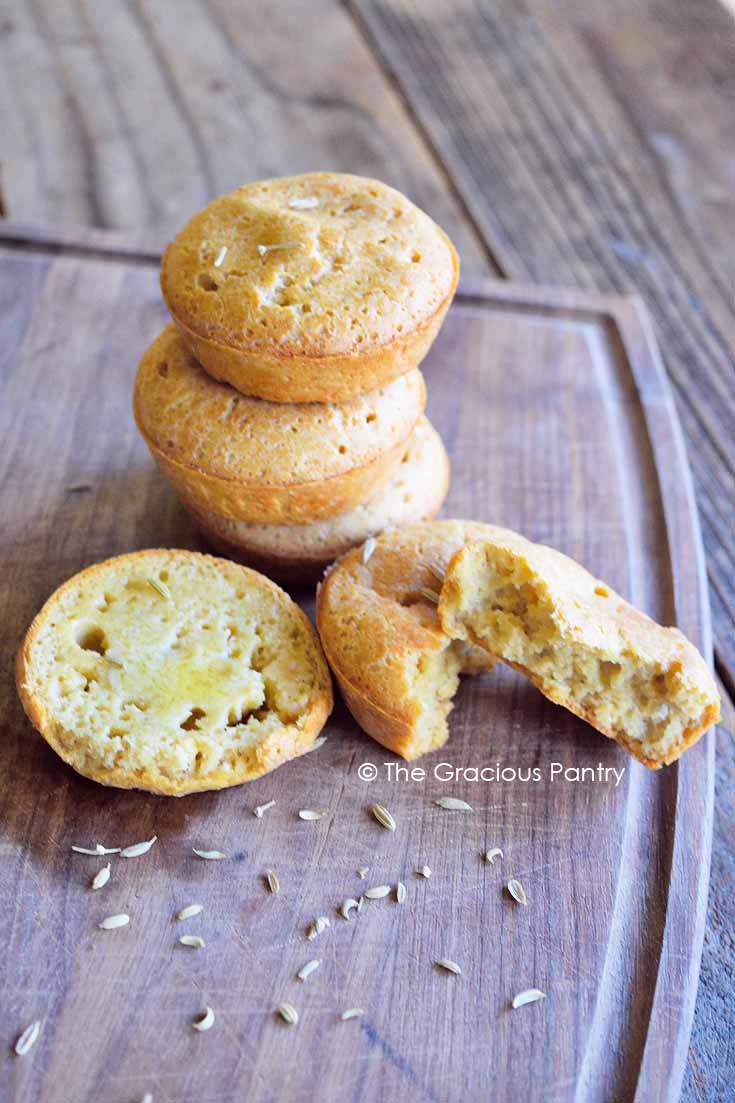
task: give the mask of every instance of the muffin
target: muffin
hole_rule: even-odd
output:
[[[237,564],[192,552],[156,549],[124,555],[90,567],[70,579],[49,598],[31,625],[17,657],[17,686],[28,718],[59,756],[78,772],[102,784],[172,795],[226,787],[256,778],[310,749],[332,709],[331,681],[312,625],[294,602],[270,580]]]
[[[399,461],[425,403],[425,386],[418,369],[349,402],[331,405],[274,403],[242,395],[227,385],[213,380],[198,364],[172,324],[152,344],[141,361],[135,383],[134,410],[137,425],[160,468],[189,507],[235,520],[271,524],[301,524],[347,511],[375,494]]]
[[[483,650],[461,641],[455,641],[442,630],[436,610],[444,572],[452,556],[469,541],[485,538],[494,531],[493,526],[471,521],[444,520],[408,526],[379,535],[372,550],[361,548],[348,552],[327,575],[317,592],[317,626],[325,653],[349,709],[362,728],[376,740],[408,760],[440,747],[448,737],[447,719],[462,675],[491,669],[496,659]]]
[[[216,549],[253,567],[286,584],[294,585],[310,583],[319,579],[327,565],[354,546],[362,544],[370,535],[430,518],[438,511],[446,495],[449,476],[449,462],[441,439],[425,416],[420,421],[406,445],[400,460],[387,481],[368,501],[336,516],[302,525],[271,525],[233,521],[214,514],[191,510],[206,538]]]
[[[436,336],[456,288],[459,266],[456,252],[444,232],[402,194],[379,181],[325,171],[249,184],[217,199],[190,220],[163,255],[161,289],[177,327],[196,358],[213,377],[228,382],[243,393],[278,402],[344,402],[381,386],[418,366]]]
[[[719,697],[712,674],[696,648],[675,628],[662,627],[634,607],[572,559],[551,548],[528,541],[516,533],[499,531],[461,550],[451,559],[441,591],[439,616],[443,630],[454,639],[472,642],[529,676],[544,695],[582,718],[651,769],[673,762],[719,718]]]

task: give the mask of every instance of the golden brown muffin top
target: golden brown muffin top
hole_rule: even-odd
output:
[[[458,258],[446,234],[424,213],[399,192],[378,181],[351,175],[325,172],[273,179],[247,185],[219,198],[195,215],[164,253],[160,282],[165,300],[178,322],[199,336],[227,346],[279,356],[300,355],[314,357],[363,353],[402,338],[429,321],[454,292],[458,274]]]
[[[425,388],[422,375],[417,369],[372,392],[342,404],[296,404],[274,403],[247,396],[211,378],[193,357],[172,323],[156,338],[143,357],[136,378],[134,402],[136,420],[142,432],[168,459],[211,475],[257,485],[283,486],[323,480],[369,464],[409,437],[425,405]]]

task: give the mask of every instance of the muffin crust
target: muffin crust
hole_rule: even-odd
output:
[[[380,182],[346,174],[313,173],[252,183],[217,199],[192,218],[163,255],[161,290],[180,332],[207,371],[248,394],[282,402],[343,402],[415,368],[429,349],[454,294],[459,271],[457,254],[443,231],[401,193]]]

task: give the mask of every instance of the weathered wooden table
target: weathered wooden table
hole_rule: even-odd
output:
[[[735,803],[733,792],[735,713],[735,509],[734,234],[735,20],[716,0],[593,0],[583,5],[547,0],[355,0],[342,7],[332,0],[271,0],[87,4],[80,0],[7,0],[0,14],[0,203],[6,219],[46,226],[59,241],[76,225],[122,230],[149,253],[210,197],[251,178],[323,167],[376,175],[403,189],[447,227],[460,249],[465,276],[488,275],[642,295],[653,317],[689,447],[708,562],[716,657],[725,707],[718,738],[716,815],[709,917],[684,1100],[730,1099],[735,1081],[735,1011],[732,1000]]]

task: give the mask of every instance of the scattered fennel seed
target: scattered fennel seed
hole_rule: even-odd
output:
[[[431,878],[432,872],[428,865],[424,865],[416,871],[417,876],[421,876],[425,879]]]
[[[497,857],[502,858],[504,857],[503,851],[497,846],[486,851],[484,855],[484,860],[488,863],[492,865]]]
[[[97,843],[94,848],[89,848],[73,845],[71,846],[71,850],[76,853],[87,855],[100,856],[120,852],[120,848],[107,848],[102,845]]]
[[[92,880],[90,886],[92,890],[98,890],[105,886],[109,880],[111,875],[111,866],[109,862],[108,864],[99,870]]]
[[[359,914],[362,910],[364,903],[365,898],[362,894],[357,901],[357,913]]]
[[[440,599],[440,594],[435,590],[428,587],[419,587],[418,593],[420,594],[430,602],[434,604],[438,604]]]
[[[214,1011],[211,1007],[207,1006],[197,1019],[192,1022],[193,1029],[202,1032],[209,1030],[213,1026],[215,1019]]]
[[[278,1006],[277,1012],[280,1016],[287,1024],[292,1025],[297,1024],[299,1019],[298,1013],[291,1003],[284,1002]]]
[[[41,1028],[41,1020],[36,1020],[24,1029],[16,1041],[14,1048],[15,1055],[23,1056],[30,1050],[37,1040],[39,1036]]]
[[[292,249],[303,248],[303,244],[300,242],[281,242],[283,243],[259,244],[257,247],[258,254],[262,257],[271,252],[276,250],[280,250],[284,249],[288,250]]]
[[[439,967],[456,975],[462,975],[462,971],[459,965],[455,962],[449,959],[439,959],[435,964]]]
[[[399,881],[396,886],[396,900],[398,904],[402,904],[406,901],[407,892],[405,884]]]
[[[141,1100],[141,1103],[154,1103],[154,1099],[152,1093],[145,1093]]]
[[[182,921],[198,915],[203,911],[203,906],[199,904],[193,904],[183,907],[175,916],[176,921]]]
[[[369,871],[369,867],[363,867],[357,870],[359,878],[363,880],[366,878]]]
[[[371,806],[371,811],[375,819],[386,829],[392,831],[396,831],[396,821],[390,812],[381,804],[376,803]]]
[[[364,894],[366,898],[371,900],[385,898],[390,894],[391,888],[389,885],[381,885],[366,890]]]
[[[340,914],[342,915],[344,919],[349,920],[350,918],[350,910],[359,908],[359,904],[357,900],[353,898],[347,898],[341,905],[339,909]]]
[[[205,948],[205,941],[201,936],[195,935],[183,935],[179,937],[178,942],[185,947],[196,948]]]
[[[148,578],[147,581],[154,591],[155,591],[163,598],[168,601],[171,600],[172,596],[170,591],[166,584],[159,580],[154,578]]]
[[[98,925],[100,929],[106,930],[110,930],[122,927],[128,925],[130,919],[129,915],[123,913],[109,916],[103,919]]]
[[[271,808],[275,806],[275,800],[271,800],[258,806],[254,809],[254,815],[258,818],[262,818],[266,811],[270,810]]]
[[[366,566],[376,547],[376,541],[374,537],[370,536],[365,542],[363,547],[362,562]]]
[[[312,940],[321,934],[327,928],[331,925],[328,917],[324,916],[318,916],[307,930],[307,939]]]
[[[535,1002],[546,998],[546,994],[542,991],[536,988],[532,988],[523,991],[515,995],[511,1001],[511,1005],[514,1010],[527,1004]]]
[[[327,813],[323,810],[317,810],[303,809],[298,812],[299,818],[305,821],[317,821],[324,817]]]
[[[222,860],[227,858],[227,855],[220,851],[216,850],[209,850],[205,851],[192,848],[193,853],[200,858],[207,860]]]
[[[305,196],[303,197],[295,197],[289,200],[288,206],[292,209],[299,210],[304,210],[316,208],[319,204],[318,198],[314,196]]]
[[[308,962],[298,971],[297,976],[299,980],[304,981],[317,969],[321,966],[321,959],[313,959]]]
[[[63,489],[68,493],[81,493],[91,491],[92,487],[90,483],[79,482],[81,483],[69,484]]]
[[[516,879],[510,879],[506,885],[507,890],[511,897],[518,903],[524,906],[528,903],[526,893],[522,884]]]
[[[360,1008],[353,1008],[342,1012],[339,1016],[339,1021],[347,1021],[361,1016],[364,1014],[364,1010]]]
[[[472,807],[466,802],[458,798],[450,797],[442,797],[434,800],[434,804],[439,807],[447,810],[462,811],[473,811]]]
[[[120,856],[126,858],[132,858],[143,855],[148,852],[157,840],[157,836],[154,835],[150,840],[145,841],[125,847],[120,852]]]
[[[280,883],[278,878],[274,871],[268,870],[266,877],[268,886],[272,894],[278,894],[280,891]]]
[[[214,267],[219,268],[222,264],[226,256],[228,249],[227,245],[223,245],[220,249],[214,261]]]

